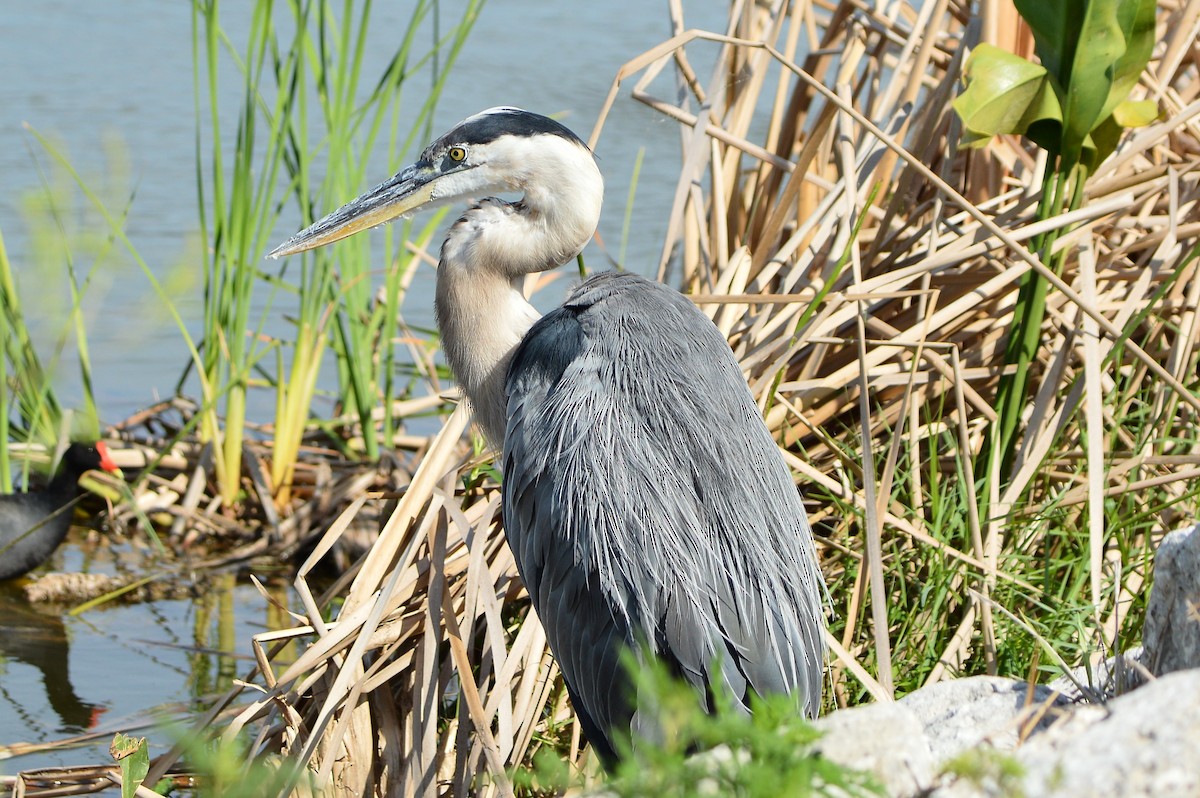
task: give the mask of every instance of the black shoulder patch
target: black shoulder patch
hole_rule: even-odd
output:
[[[438,141],[442,144],[487,144],[503,135],[530,136],[544,134],[555,135],[577,143],[586,148],[586,144],[572,131],[553,119],[517,108],[494,108],[475,115],[459,123]]]
[[[584,333],[575,312],[571,309],[560,307],[538,320],[524,337],[517,350],[510,365],[506,382],[511,396],[513,387],[517,385],[546,389],[558,382],[571,362],[577,358],[584,346]]]

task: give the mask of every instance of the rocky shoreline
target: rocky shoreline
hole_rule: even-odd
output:
[[[1045,686],[996,677],[972,677],[938,683],[911,693],[895,703],[870,705],[839,711],[816,722],[825,734],[817,749],[831,760],[875,774],[890,796],[945,798],[1024,796],[1155,797],[1200,796],[1200,525],[1168,534],[1155,557],[1155,576],[1141,648],[1114,657],[1088,673],[1085,669]]]

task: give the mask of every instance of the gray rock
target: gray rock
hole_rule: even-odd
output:
[[[984,742],[999,750],[1012,750],[1023,737],[1046,727],[1060,716],[1063,709],[1070,704],[1069,700],[1047,687],[999,677],[978,676],[937,683],[913,692],[897,703],[913,712],[924,730],[934,761],[940,763]]]
[[[1154,571],[1154,583],[1149,602],[1143,636],[1147,664],[1153,674],[1159,675],[1200,666],[1200,523],[1191,528],[1170,533],[1163,540],[1156,555]]]
[[[1079,706],[1062,722],[1028,740],[1020,749],[1005,756],[1021,770],[1003,779],[987,773],[983,778],[960,776],[955,782],[933,794],[937,798],[1022,795],[1050,798],[1085,796],[1093,798],[1173,798],[1200,794],[1200,671],[1193,670],[1171,674],[1110,702],[1107,706]]]
[[[903,796],[915,794],[931,785],[935,773],[933,757],[921,725],[913,712],[897,703],[867,705],[839,711],[818,720],[814,725],[825,734],[816,745],[817,752],[838,764],[872,773],[891,796]]]

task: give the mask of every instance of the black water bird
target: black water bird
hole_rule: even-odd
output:
[[[93,444],[73,443],[66,449],[55,475],[44,488],[9,494],[0,495],[0,580],[12,579],[25,574],[45,561],[65,538],[70,526],[73,506],[82,489],[78,484],[81,476],[89,470],[101,469],[111,472],[118,471],[102,441]]]

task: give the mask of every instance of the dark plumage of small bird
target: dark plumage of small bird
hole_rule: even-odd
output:
[[[28,572],[46,560],[64,539],[70,527],[72,505],[80,493],[79,479],[87,471],[97,469],[113,472],[118,470],[102,441],[93,444],[73,443],[66,449],[55,475],[44,488],[21,493],[0,495],[0,580],[14,579]]]

